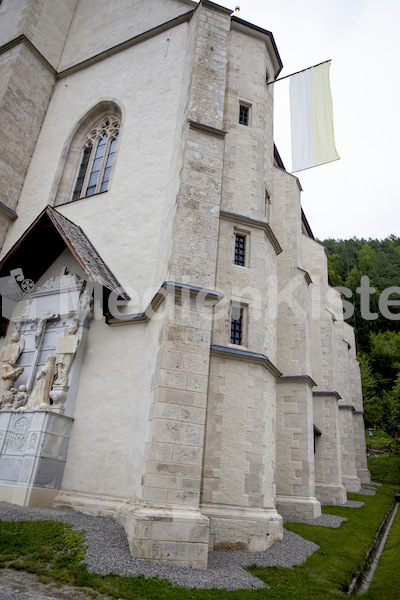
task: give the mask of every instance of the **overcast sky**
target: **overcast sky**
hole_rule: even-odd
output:
[[[237,0],[217,1],[233,10],[238,3],[241,9],[237,16],[273,32],[284,67],[280,77],[332,58],[330,74],[333,102],[336,146],[341,160],[297,173],[303,187],[302,200],[304,210],[314,234],[319,239],[360,237],[381,239],[392,234],[400,237],[400,196],[399,165],[400,121],[399,117],[400,91],[399,72],[400,44],[399,40],[400,0]],[[288,99],[288,79],[275,84],[275,141],[287,170],[291,170],[290,129],[290,117]]]

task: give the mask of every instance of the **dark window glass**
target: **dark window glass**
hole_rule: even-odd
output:
[[[235,253],[234,264],[241,266],[245,266],[245,252],[246,236],[238,234],[236,234],[235,237]]]
[[[83,151],[82,159],[77,179],[75,188],[73,194],[73,200],[76,200],[80,198],[86,173],[92,150],[92,146],[90,143]]]
[[[249,112],[249,107],[242,105],[240,105],[239,119],[239,123],[244,125],[248,126]]]
[[[241,345],[242,341],[242,326],[243,310],[236,308],[232,308],[231,323],[231,332],[230,341],[232,344]]]
[[[96,193],[96,188],[102,164],[105,150],[107,142],[107,136],[105,133],[98,144],[89,180],[88,186],[86,192],[86,196],[90,196]]]
[[[118,133],[112,141],[110,145],[105,168],[102,182],[100,192],[107,191],[113,162],[116,150],[117,143],[118,137]]]

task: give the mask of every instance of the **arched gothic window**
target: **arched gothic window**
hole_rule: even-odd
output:
[[[107,191],[118,140],[120,122],[113,117],[107,116],[101,119],[88,135],[82,152],[80,165],[72,197],[72,200],[77,200],[81,198],[88,197],[98,193]]]

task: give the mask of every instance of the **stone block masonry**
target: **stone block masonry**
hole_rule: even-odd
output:
[[[313,392],[313,408],[314,424],[318,429],[320,435],[315,435],[314,442],[315,480],[316,497],[323,505],[332,504],[344,504],[347,498],[346,490],[342,482],[342,474],[341,455],[339,409],[338,405],[339,395],[335,392]]]
[[[12,210],[16,209],[19,197],[49,102],[55,81],[55,72],[41,61],[28,44],[22,40],[16,45],[4,50],[0,55],[0,114],[2,125],[2,141],[0,153],[0,201]]]

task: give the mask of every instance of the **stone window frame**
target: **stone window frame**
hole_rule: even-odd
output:
[[[229,322],[230,326],[229,331],[229,340],[228,347],[237,348],[247,348],[248,322],[248,305],[240,301],[233,300],[230,304],[230,312],[229,310],[230,317]],[[241,323],[240,324],[240,343],[238,344],[232,341],[232,328],[233,320],[238,320],[236,316],[240,314]]]
[[[95,195],[106,193],[106,191],[100,192],[96,191],[95,194],[89,196],[80,194],[79,198],[74,199],[73,196],[82,161],[84,149],[89,142],[89,138],[92,132],[98,131],[98,127],[107,117],[113,122],[118,122],[118,142],[115,153],[107,191],[110,190],[120,147],[120,139],[122,131],[122,112],[119,106],[113,101],[101,101],[93,107],[80,119],[71,133],[64,146],[62,155],[60,159],[50,195],[49,204],[57,206],[81,200],[85,198],[91,198]],[[87,171],[90,172],[91,168],[89,164]],[[90,158],[94,157],[93,150]],[[102,178],[100,172],[99,180]]]
[[[107,191],[108,191],[109,178],[105,179],[107,168],[111,173],[114,161],[116,148],[113,142],[118,139],[120,127],[119,120],[108,115],[101,119],[89,133],[85,141],[81,156],[81,161],[79,166],[71,201],[74,201]],[[102,156],[98,155],[100,147],[105,136],[106,138],[105,147]],[[101,158],[98,171],[94,170],[96,163]],[[89,159],[86,164],[86,154],[90,147]],[[98,173],[97,179],[91,184],[93,176]],[[82,184],[80,186],[81,173],[84,169]],[[89,188],[94,188],[94,190],[89,193]],[[111,157],[111,165],[109,163]]]
[[[251,237],[251,233],[250,230],[239,227],[234,227],[233,232],[233,264],[238,267],[243,268],[249,268],[250,266]],[[242,265],[235,262],[235,251],[236,235],[243,236],[245,240],[244,264]]]
[[[251,123],[251,108],[252,104],[248,102],[243,100],[239,100],[239,117],[238,121],[240,125],[241,124],[245,126],[250,127]],[[246,118],[244,119],[242,114],[242,110],[243,108],[246,112]]]

